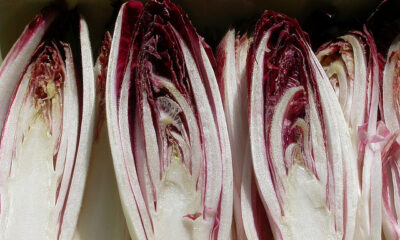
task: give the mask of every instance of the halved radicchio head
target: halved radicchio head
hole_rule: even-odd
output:
[[[116,175],[123,207],[131,237],[141,239],[228,239],[231,232],[232,210],[232,172],[230,146],[223,108],[213,67],[215,61],[208,46],[196,32],[182,9],[167,1],[150,1],[143,7],[140,2],[131,1],[123,5],[117,19],[111,47],[106,89],[106,105],[108,126]]]
[[[387,54],[386,64],[384,68],[382,86],[382,91],[383,119],[389,131],[388,137],[388,141],[382,151],[383,169],[383,231],[387,240],[400,239],[400,226],[399,222],[400,218],[400,139],[400,74],[400,35],[395,38],[395,39],[391,45]]]
[[[357,239],[381,239],[382,213],[382,174],[381,151],[376,145],[380,139],[377,129],[379,98],[379,84],[382,78],[382,72],[380,68],[380,61],[374,41],[368,30],[364,29],[364,33],[360,32],[352,32],[322,46],[317,52],[317,56],[327,75],[339,101],[346,121],[349,125],[353,148],[356,157],[360,191],[358,202],[355,237]],[[381,130],[384,124],[379,124]]]
[[[45,13],[36,17],[26,28],[5,59],[0,69],[0,127],[1,131],[0,154],[0,239],[71,239],[75,229],[80,208],[87,170],[92,136],[95,91],[91,50],[86,23],[76,12],[62,14],[54,9],[48,9]]]
[[[249,122],[252,162],[259,191],[267,213],[275,239],[353,239],[357,201],[357,177],[355,155],[352,148],[349,130],[334,91],[320,64],[310,48],[308,38],[295,20],[274,12],[268,11],[263,14],[256,27],[254,39],[250,48],[247,64],[247,74],[250,87]]]
[[[263,240],[273,239],[272,233],[269,227],[269,222],[258,191],[252,166],[250,150],[248,120],[247,109],[248,105],[247,96],[247,82],[246,67],[248,51],[252,39],[245,35],[241,37],[235,35],[235,30],[229,30],[217,48],[218,80],[223,102],[231,145],[234,182],[234,214],[236,239],[265,239]]]

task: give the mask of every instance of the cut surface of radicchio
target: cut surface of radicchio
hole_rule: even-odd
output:
[[[249,134],[247,108],[248,104],[247,97],[247,82],[246,67],[248,51],[252,38],[245,35],[241,37],[235,33],[235,30],[229,30],[217,48],[218,82],[223,102],[227,123],[231,146],[234,182],[234,231],[236,239],[265,239],[263,240],[273,239],[267,216],[262,204],[255,181],[250,154]]]
[[[217,82],[213,69],[215,62],[210,48],[196,32],[182,9],[168,1],[149,1],[144,7],[140,2],[130,1],[121,7],[116,23],[110,52],[109,67],[107,75],[106,96],[107,121],[114,163],[121,200],[128,227],[132,238],[145,239],[229,239],[231,233],[232,211],[232,168],[229,138]]]
[[[250,47],[247,63],[247,77],[249,85],[249,127],[251,151],[254,172],[261,199],[266,210],[275,239],[353,239],[357,201],[357,175],[355,155],[352,150],[349,129],[334,91],[323,69],[310,47],[308,38],[295,20],[271,11],[266,11],[256,25],[254,39]]]
[[[49,8],[39,15],[28,25],[7,56],[0,68],[0,127],[1,131],[0,155],[0,239],[71,239],[76,226],[84,189],[93,130],[95,88],[94,84],[92,55],[86,22],[74,12],[61,14],[57,9]],[[73,36],[60,32],[53,32],[57,29],[76,29],[69,31]]]
[[[382,172],[381,151],[376,145],[382,137],[378,132],[384,125],[380,123],[378,128],[379,85],[382,80],[381,64],[373,38],[366,28],[363,32],[352,32],[324,45],[317,52],[317,56],[323,67],[338,98],[347,123],[349,125],[353,148],[356,157],[359,192],[356,224],[355,239],[381,239],[382,213]]]

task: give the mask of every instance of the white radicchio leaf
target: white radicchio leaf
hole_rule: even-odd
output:
[[[76,226],[86,179],[93,130],[95,87],[94,83],[92,55],[86,22],[74,12],[61,16],[57,10],[49,9],[42,14],[37,16],[26,28],[5,59],[0,69],[0,129],[2,129],[0,147],[0,239],[71,239]],[[53,33],[61,29],[76,34],[69,38],[62,32]],[[66,24],[55,23],[56,19]]]
[[[167,1],[150,1],[143,7],[140,2],[130,1],[122,6],[116,22],[110,54],[106,88],[106,107],[108,127],[113,158],[122,205],[131,237],[136,239],[229,239],[231,232],[233,192],[232,166],[229,139],[222,102],[213,68],[215,62],[210,48],[196,32],[182,9]]]
[[[357,201],[357,173],[355,156],[352,148],[349,130],[338,101],[327,77],[309,45],[308,37],[301,29],[296,21],[281,14],[268,11],[261,18],[256,27],[254,39],[250,48],[247,64],[247,74],[250,87],[249,128],[253,166],[261,198],[264,204],[275,239],[353,239]]]
[[[353,146],[353,150],[356,155],[357,167],[359,179],[360,193],[358,200],[358,204],[355,235],[354,239],[381,239],[382,213],[382,170],[381,153],[380,148],[376,149],[375,143],[379,138],[377,134],[378,104],[379,106],[379,85],[382,76],[379,65],[379,59],[374,41],[369,32],[365,28],[365,33],[357,32],[352,32],[322,46],[318,51],[317,56],[323,67],[338,98],[346,120],[349,126]]]
[[[234,216],[236,232],[236,239],[273,239],[267,216],[262,204],[255,181],[252,166],[249,141],[247,108],[248,104],[247,97],[247,85],[246,66],[248,50],[252,39],[245,36],[240,38],[235,36],[235,31],[230,29],[219,45],[217,51],[218,79],[226,116],[229,135],[231,144],[234,175]]]

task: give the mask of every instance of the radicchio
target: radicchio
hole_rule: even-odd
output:
[[[309,45],[308,37],[295,20],[271,11],[266,11],[258,22],[250,49],[247,64],[247,73],[249,84],[249,129],[253,167],[260,195],[268,216],[275,239],[353,239],[355,227],[358,188],[356,157],[352,148],[350,133],[339,103],[327,77]]]
[[[379,102],[379,84],[382,78],[382,72],[380,68],[380,63],[376,47],[373,39],[368,30],[364,29],[364,33],[360,32],[352,32],[322,46],[317,52],[317,56],[321,63],[339,100],[346,121],[349,125],[353,148],[356,157],[359,182],[359,190],[355,236],[354,239],[381,239],[382,215],[382,171],[381,152],[379,146],[381,139],[377,131],[378,110]]]
[[[400,142],[399,138],[400,132],[400,110],[399,106],[400,82],[400,35],[395,38],[395,39],[391,45],[387,54],[386,62],[383,73],[382,90],[383,119],[387,127],[387,132],[380,134],[388,140],[382,151],[383,169],[383,231],[387,240],[394,240],[400,238],[400,226],[399,224],[400,214]]]
[[[241,37],[235,35],[235,30],[229,30],[219,45],[217,51],[218,75],[219,85],[225,111],[232,152],[234,183],[234,214],[236,239],[265,239],[263,240],[273,239],[266,213],[263,208],[256,184],[251,162],[249,138],[248,127],[247,108],[248,104],[247,97],[247,84],[246,67],[248,50],[252,39],[245,35]]]
[[[0,68],[0,127],[1,131],[0,154],[0,239],[72,239],[75,229],[81,204],[88,166],[93,129],[95,89],[91,49],[86,22],[74,12],[69,13],[50,8],[33,20],[26,28],[5,59]]]
[[[229,239],[231,232],[232,210],[232,171],[230,145],[223,107],[213,67],[215,63],[210,48],[196,32],[182,9],[173,4],[169,0],[161,1],[150,0],[144,7],[140,2],[132,1],[128,2],[121,7],[115,26],[110,54],[106,88],[106,107],[108,127],[113,158],[122,205],[131,237],[141,239]]]

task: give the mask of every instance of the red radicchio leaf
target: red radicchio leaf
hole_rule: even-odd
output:
[[[106,98],[107,120],[114,163],[120,195],[129,230],[132,238],[147,239],[229,239],[231,232],[232,210],[232,172],[230,146],[223,108],[213,67],[215,61],[208,46],[196,32],[182,9],[168,1],[150,1],[143,7],[140,2],[130,1],[122,6],[116,22],[110,55],[106,89]]]
[[[92,54],[86,22],[75,13],[66,13],[64,19],[56,9],[48,9],[45,13],[36,17],[27,27],[13,47],[0,68],[0,101],[2,102],[0,110],[0,124],[2,131],[0,147],[0,239],[71,239],[75,230],[81,203],[88,165],[93,132],[95,86],[94,84]],[[77,30],[76,36],[71,36],[76,42],[67,42],[64,30],[69,28]]]
[[[357,169],[355,156],[352,150],[349,130],[335,94],[326,75],[309,45],[308,37],[301,29],[296,21],[281,14],[267,11],[258,22],[247,62],[247,73],[249,85],[249,127],[251,150],[254,172],[261,198],[267,213],[275,239],[353,239],[357,201]]]

